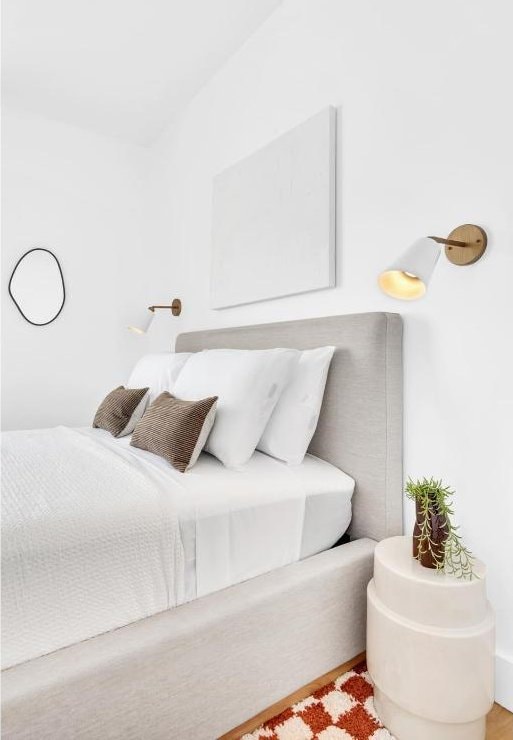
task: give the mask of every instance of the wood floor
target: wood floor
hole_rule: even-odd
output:
[[[487,718],[487,729],[486,740],[512,740],[513,736],[513,714],[498,704],[495,703]]]
[[[287,697],[281,700],[223,736],[218,740],[239,740],[241,736],[254,730],[264,722],[278,714],[288,707],[302,700],[319,688],[327,684],[365,658],[365,652],[308,684]],[[513,714],[495,703],[487,718],[487,729],[486,740],[513,740]]]

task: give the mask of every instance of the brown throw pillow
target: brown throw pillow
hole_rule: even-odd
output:
[[[217,396],[195,401],[189,401],[177,399],[167,392],[163,392],[155,400],[135,427],[130,444],[134,446],[154,453],[166,459],[170,464],[181,472],[185,472],[195,464],[206,442],[214,421],[217,402]]]
[[[107,395],[100,405],[94,417],[93,427],[104,429],[116,437],[126,436],[132,432],[135,426],[144,413],[149,395],[149,388],[129,389],[119,386]]]

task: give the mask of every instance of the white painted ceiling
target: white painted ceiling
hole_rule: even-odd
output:
[[[3,62],[2,83],[4,103],[32,113],[56,119],[144,144],[150,142],[275,9],[282,0],[3,0]]]

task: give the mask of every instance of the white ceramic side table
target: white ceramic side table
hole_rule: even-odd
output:
[[[494,645],[494,615],[486,599],[485,582],[485,566],[478,561],[475,568],[480,579],[462,580],[422,567],[412,556],[412,537],[393,537],[380,542],[375,549],[374,576],[368,587],[367,644],[367,665],[375,686],[375,706],[382,722],[398,740],[484,740],[486,716],[493,703]]]

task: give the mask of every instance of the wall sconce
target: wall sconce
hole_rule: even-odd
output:
[[[177,298],[172,300],[171,305],[157,305],[149,306],[140,316],[133,325],[129,325],[128,328],[132,331],[138,334],[143,334],[147,333],[152,323],[155,316],[155,309],[166,309],[171,310],[173,316],[178,316],[181,314],[182,306],[181,300]]]
[[[487,240],[486,232],[480,227],[472,224],[465,224],[454,229],[447,238],[433,236],[421,238],[413,243],[386,271],[382,272],[378,279],[379,286],[388,295],[394,298],[406,300],[414,300],[423,296],[426,291],[430,279],[441,252],[441,245],[445,244],[445,255],[452,264],[459,266],[469,265],[479,260],[486,250]]]

